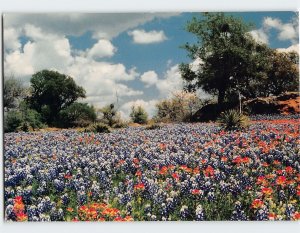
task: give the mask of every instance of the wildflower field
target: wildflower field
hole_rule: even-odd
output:
[[[144,127],[133,127],[116,130],[111,133],[104,134],[84,133],[73,130],[50,132],[8,133],[4,134],[5,219],[15,221],[136,221],[189,220],[300,220],[300,150],[299,117],[287,119],[268,119],[252,121],[249,129],[244,131],[222,131],[215,123],[177,124],[167,124],[158,129],[148,130]]]

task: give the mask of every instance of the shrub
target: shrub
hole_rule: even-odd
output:
[[[203,104],[204,102],[200,100],[196,93],[192,93],[184,91],[179,91],[172,93],[172,97],[168,99],[166,99],[159,101],[156,105],[157,112],[155,118],[157,121],[164,122],[179,122],[183,121],[188,122],[192,121],[192,117]]]
[[[59,116],[60,120],[60,124],[58,124],[62,127],[85,127],[87,126],[96,120],[96,115],[94,107],[89,105],[85,103],[81,103],[75,102],[66,108],[60,111]]]
[[[21,125],[23,121],[22,115],[21,112],[14,110],[7,112],[4,115],[4,132],[13,132],[17,131],[17,130]]]
[[[249,118],[241,113],[240,113],[237,111],[232,109],[221,113],[220,116],[217,121],[225,130],[233,130],[242,129],[246,128],[249,124]]]
[[[85,129],[85,132],[103,133],[110,133],[111,131],[110,127],[106,124],[102,123],[96,123],[92,124]]]
[[[100,119],[101,122],[110,126],[111,127],[115,124],[119,122],[119,119],[120,117],[116,109],[114,104],[110,104],[100,109],[100,112],[102,115]]]
[[[21,102],[19,108],[19,110],[11,110],[7,112],[5,112],[4,117],[4,131],[6,132],[27,131],[25,132],[45,127],[45,126],[41,121],[41,115],[35,110],[28,108],[27,104],[25,102]]]
[[[132,106],[132,109],[130,115],[131,118],[134,123],[143,124],[147,123],[148,117],[148,115],[146,111],[140,106]]]

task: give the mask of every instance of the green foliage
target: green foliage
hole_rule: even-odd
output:
[[[100,111],[102,114],[101,122],[105,123],[103,124],[107,124],[111,127],[115,124],[119,122],[120,120],[120,118],[118,114],[114,104],[110,104],[100,109]]]
[[[39,113],[33,109],[28,108],[27,104],[25,102],[21,102],[19,108],[19,110],[12,110],[4,114],[4,131],[6,132],[25,131],[29,131],[37,129],[42,128],[45,126],[41,121],[41,117]]]
[[[50,125],[55,125],[57,122],[59,117],[59,113],[61,110],[66,108],[76,101],[79,98],[85,97],[85,93],[84,89],[76,84],[72,77],[61,74],[55,71],[43,70],[33,75],[30,81],[31,85],[32,92],[30,97],[28,98],[28,102],[32,108],[42,113],[42,116],[46,123]]]
[[[261,79],[265,78],[265,71],[268,65],[268,56],[272,51],[265,45],[256,43],[249,33],[251,25],[245,23],[241,20],[232,16],[229,16],[224,13],[204,13],[202,18],[199,19],[195,17],[187,23],[186,30],[194,34],[197,38],[197,42],[193,44],[186,43],[183,47],[187,50],[189,57],[194,60],[199,59],[201,62],[196,70],[192,68],[190,64],[181,64],[180,68],[182,77],[186,83],[186,90],[194,90],[201,88],[210,94],[218,96],[218,102],[220,105],[224,102],[225,98],[238,90],[246,97],[253,95],[254,88],[250,88],[254,80],[255,84],[259,84]]]
[[[20,111],[12,110],[8,112],[5,112],[4,115],[4,132],[13,132],[17,131],[17,130],[21,125],[23,121],[22,115]]]
[[[111,131],[110,127],[106,124],[102,123],[94,123],[92,124],[85,129],[85,132],[103,133],[110,133]]]
[[[233,109],[226,111],[221,113],[221,114],[217,121],[225,130],[233,130],[244,129],[249,126],[249,118],[241,113]]]
[[[265,82],[264,88],[266,95],[275,95],[277,96],[285,92],[292,91],[298,91],[299,85],[299,55],[294,52],[287,53],[283,52],[281,53],[275,51],[270,58],[271,64],[267,74],[268,77],[267,82]]]
[[[63,127],[85,127],[87,126],[96,120],[96,115],[94,107],[89,105],[85,103],[80,103],[76,102],[71,104],[71,105],[60,111],[59,116],[60,121],[60,126]]]
[[[131,118],[134,123],[142,124],[146,124],[148,119],[148,115],[146,111],[140,106],[132,106],[131,112],[130,115]]]
[[[25,93],[25,89],[22,84],[21,81],[16,79],[12,76],[8,77],[9,78],[4,77],[3,92],[3,104],[4,110],[8,110],[14,108],[16,108],[18,105],[18,101],[24,97]]]

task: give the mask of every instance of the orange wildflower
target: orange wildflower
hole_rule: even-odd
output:
[[[202,191],[198,189],[192,189],[191,192],[193,195],[198,195],[202,193]]]
[[[273,192],[274,191],[270,188],[263,187],[262,189],[262,193],[267,196],[270,196]]]
[[[173,173],[172,176],[174,179],[179,180],[179,175],[177,173]]]
[[[279,176],[276,180],[276,184],[279,185],[283,186],[284,184],[285,186],[286,181],[286,177],[284,176]]]
[[[134,190],[141,191],[139,190],[144,190],[145,189],[145,185],[143,183],[139,183],[139,184],[134,185]]]
[[[251,207],[252,208],[257,209],[262,207],[264,203],[263,202],[263,201],[259,199],[256,199],[252,202]]]
[[[268,218],[270,220],[275,220],[277,215],[274,213],[269,213]]]

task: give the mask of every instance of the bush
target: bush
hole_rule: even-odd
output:
[[[132,106],[132,109],[130,115],[131,118],[134,123],[143,124],[147,123],[148,117],[148,115],[146,111],[140,106],[134,107],[136,106]]]
[[[96,115],[94,107],[89,105],[85,103],[79,103],[75,102],[66,108],[60,111],[59,116],[60,121],[59,124],[60,127],[67,127],[65,128],[72,127],[85,127],[89,125],[96,120]]]
[[[160,122],[188,122],[192,121],[192,118],[195,113],[203,104],[203,100],[202,102],[196,93],[192,93],[184,91],[180,91],[172,93],[172,97],[168,99],[162,100],[156,104],[157,113],[155,117],[156,120]]]
[[[111,131],[110,127],[106,124],[100,123],[96,123],[92,124],[85,129],[85,132],[103,133],[110,133]]]
[[[20,110],[12,110],[4,114],[4,132],[8,132],[25,131],[25,132],[30,131],[37,129],[42,128],[45,126],[41,121],[41,117],[39,113],[33,109],[27,108],[27,106],[23,104],[21,104]]]
[[[7,112],[4,115],[4,132],[13,132],[17,131],[17,130],[22,124],[23,120],[21,112],[14,110]]]
[[[249,124],[249,118],[241,113],[240,113],[237,111],[232,109],[227,111],[221,113],[221,114],[217,121],[225,130],[233,130],[242,129],[246,128]]]

